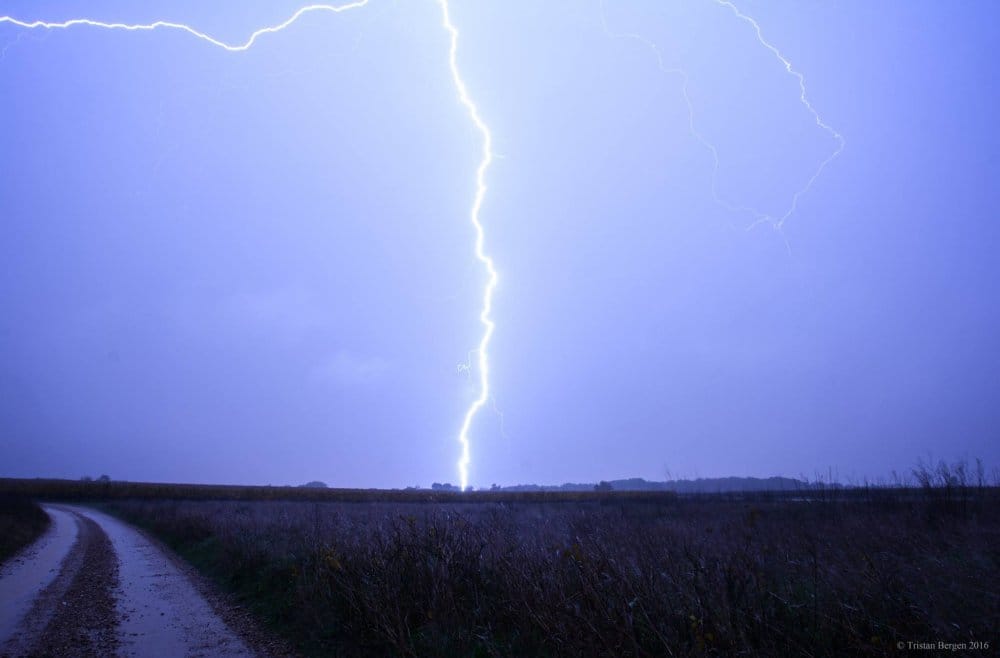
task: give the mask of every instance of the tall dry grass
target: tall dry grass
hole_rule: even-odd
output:
[[[1000,519],[994,489],[973,489],[946,499],[910,490],[904,495],[871,490],[865,497],[742,502],[710,497],[651,502],[481,503],[476,504],[336,503],[213,501],[118,501],[110,504],[116,512],[147,527],[232,590],[308,654],[321,655],[655,656],[672,655],[897,655],[897,642],[990,640],[1000,624]]]

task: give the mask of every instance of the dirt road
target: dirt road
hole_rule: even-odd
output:
[[[252,656],[261,655],[217,614],[219,601],[214,607],[204,595],[205,584],[195,582],[190,572],[141,533],[121,521],[91,509],[61,505],[44,507],[54,522],[42,538],[0,569],[0,656],[66,655],[71,656]]]

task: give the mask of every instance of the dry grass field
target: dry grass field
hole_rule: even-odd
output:
[[[996,488],[971,486],[815,492],[804,495],[745,495],[680,497],[660,494],[443,495],[426,492],[353,492],[330,490],[214,488],[106,483],[66,483],[66,488],[36,483],[35,496],[88,498],[153,533],[210,576],[307,655],[657,656],[664,655],[899,655],[899,642],[992,642],[1000,621],[1000,497]],[[6,481],[4,488],[26,488],[31,481]]]

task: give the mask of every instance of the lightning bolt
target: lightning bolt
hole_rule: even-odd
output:
[[[846,144],[842,135],[823,120],[821,116],[808,99],[804,75],[795,69],[790,61],[782,54],[778,48],[764,38],[760,25],[756,20],[740,11],[731,0],[711,0],[722,7],[727,8],[738,18],[751,26],[759,43],[776,57],[787,73],[797,79],[800,91],[799,101],[812,116],[816,125],[832,137],[837,146],[826,158],[822,160],[806,183],[792,195],[788,208],[777,217],[749,206],[736,204],[720,196],[718,192],[718,173],[721,165],[717,147],[697,130],[694,106],[689,94],[689,74],[681,68],[666,66],[660,48],[651,40],[637,33],[629,32],[615,32],[611,30],[606,19],[604,0],[600,1],[600,13],[602,25],[606,34],[612,38],[632,40],[642,44],[653,52],[659,69],[665,74],[678,76],[681,81],[681,91],[688,113],[688,131],[690,136],[698,142],[711,154],[713,161],[710,189],[714,202],[731,212],[747,214],[752,217],[752,223],[747,227],[748,231],[763,223],[769,224],[780,233],[786,221],[796,212],[800,198],[807,193],[828,165],[842,153]],[[785,243],[790,252],[790,247],[786,238]]]
[[[718,5],[728,8],[737,17],[752,26],[758,42],[778,59],[788,73],[797,79],[800,90],[799,101],[813,117],[816,125],[830,135],[837,142],[837,147],[822,161],[803,187],[796,191],[786,212],[776,220],[772,217],[766,216],[757,221],[770,221],[780,230],[788,218],[793,215],[796,210],[800,198],[809,191],[814,183],[830,163],[842,153],[846,144],[845,140],[841,134],[824,121],[808,99],[804,75],[795,69],[790,61],[772,44],[765,39],[760,26],[756,20],[740,11],[731,0],[714,0]]]
[[[442,24],[450,39],[448,63],[459,101],[467,111],[482,139],[482,157],[477,169],[475,193],[469,216],[475,230],[475,256],[485,267],[488,277],[483,292],[481,311],[479,317],[484,330],[476,350],[480,385],[479,395],[468,408],[464,416],[458,439],[461,446],[461,455],[458,466],[462,490],[468,488],[468,469],[471,461],[469,436],[471,425],[477,413],[490,399],[488,346],[495,328],[491,315],[493,294],[497,285],[498,277],[492,258],[486,254],[484,228],[480,221],[480,213],[486,192],[485,176],[493,158],[491,134],[470,96],[457,64],[457,53],[459,32],[451,20],[447,0],[438,0],[442,13]],[[314,4],[301,7],[283,22],[255,30],[243,43],[229,43],[185,24],[160,20],[143,24],[99,21],[85,18],[72,19],[60,22],[20,20],[10,16],[0,16],[0,24],[9,24],[26,29],[60,30],[76,27],[86,27],[133,32],[151,32],[159,29],[181,31],[209,44],[230,52],[244,52],[252,48],[263,35],[281,32],[307,14],[324,12],[339,13],[364,7],[370,0],[356,0],[342,5]]]
[[[496,326],[491,316],[493,297],[498,281],[498,274],[492,258],[485,251],[485,233],[480,216],[487,189],[486,174],[493,160],[491,132],[470,96],[457,64],[459,32],[450,17],[448,0],[438,0],[442,15],[442,25],[450,37],[448,63],[459,101],[465,109],[482,139],[482,156],[476,171],[474,199],[469,212],[469,219],[475,230],[475,256],[485,268],[487,275],[479,318],[484,330],[475,350],[479,380],[479,394],[466,410],[458,437],[461,448],[461,455],[457,465],[462,489],[468,488],[468,471],[471,460],[469,437],[472,423],[480,410],[492,399],[489,384],[489,359],[488,348]],[[606,31],[611,36],[638,40],[654,50],[661,71],[681,77],[683,94],[689,113],[689,131],[712,155],[714,162],[712,178],[712,193],[715,200],[729,209],[749,212],[756,218],[752,226],[767,221],[780,230],[786,220],[796,211],[799,200],[812,186],[824,170],[844,149],[845,142],[842,136],[825,122],[808,100],[804,77],[779,50],[764,38],[759,24],[728,0],[713,0],[718,4],[731,10],[735,16],[751,25],[760,44],[774,54],[788,73],[798,79],[800,90],[800,102],[813,115],[816,125],[831,135],[837,143],[837,148],[821,162],[806,184],[794,194],[787,210],[778,218],[748,207],[734,205],[718,196],[716,180],[719,167],[719,158],[717,148],[696,130],[693,104],[688,93],[688,74],[680,69],[666,67],[660,52],[654,43],[635,33],[611,33],[604,18],[603,1],[601,7],[601,18]],[[137,32],[161,29],[182,31],[213,46],[232,52],[244,52],[253,47],[261,36],[285,30],[307,14],[323,12],[339,13],[366,6],[370,0],[358,0],[339,5],[317,4],[303,6],[283,22],[256,30],[243,43],[228,43],[185,24],[166,21],[138,24],[98,21],[84,18],[67,20],[62,22],[24,21],[8,16],[0,16],[0,24],[8,23],[26,29],[66,29],[79,26]]]
[[[461,448],[461,455],[458,464],[461,490],[465,490],[468,485],[468,468],[471,461],[469,433],[474,418],[490,399],[488,346],[495,329],[495,324],[491,317],[493,295],[498,281],[498,275],[491,257],[486,253],[484,248],[485,236],[484,228],[480,220],[480,213],[487,189],[485,182],[486,173],[493,160],[491,132],[483,120],[476,105],[472,100],[457,65],[457,55],[459,32],[451,20],[448,0],[438,0],[442,13],[442,25],[450,36],[449,65],[460,103],[467,111],[472,121],[482,138],[482,155],[476,174],[476,187],[474,199],[470,211],[470,220],[475,230],[475,254],[486,270],[488,278],[483,291],[483,300],[479,318],[484,330],[476,351],[479,375],[479,395],[470,405],[465,414],[458,438]]]
[[[610,29],[606,16],[604,0],[600,1],[600,16],[602,25],[605,32],[610,38],[636,41],[652,51],[661,72],[667,75],[675,75],[681,79],[681,93],[688,112],[688,131],[690,136],[698,142],[711,154],[713,161],[713,169],[711,179],[711,194],[714,201],[730,211],[745,211],[756,212],[749,208],[733,205],[717,194],[717,182],[720,160],[716,146],[709,141],[696,127],[694,105],[689,93],[690,77],[685,70],[677,67],[668,67],[665,63],[662,53],[657,44],[640,34],[632,32],[617,32]]]
[[[297,10],[286,20],[276,25],[262,28],[253,32],[246,41],[240,44],[230,44],[184,24],[165,21],[157,21],[145,24],[112,23],[82,18],[66,20],[62,22],[30,21],[22,21],[9,16],[0,16],[0,24],[7,23],[26,29],[66,29],[78,26],[85,26],[105,29],[141,32],[162,29],[183,31],[201,40],[230,52],[243,52],[249,50],[262,35],[275,33],[285,30],[305,15],[310,13],[327,12],[338,13],[363,7],[368,4],[369,0],[357,0],[340,5],[320,4],[307,5]]]

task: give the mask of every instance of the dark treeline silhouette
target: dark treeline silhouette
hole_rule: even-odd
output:
[[[705,478],[659,481],[649,481],[642,478],[632,478],[612,480],[603,480],[598,483],[567,483],[560,485],[545,485],[527,484],[497,487],[497,490],[514,492],[523,491],[592,491],[599,487],[603,490],[624,491],[669,491],[677,493],[704,493],[770,491],[798,491],[815,487],[819,485],[796,479],[781,477],[760,478],[750,477],[726,477],[722,478]]]
[[[434,483],[431,488],[409,487],[402,489],[354,489],[330,487],[324,482],[314,481],[298,486],[220,485],[158,483],[115,481],[104,475],[96,480],[85,478],[78,480],[0,478],[0,495],[24,496],[39,500],[174,499],[185,500],[285,500],[323,502],[569,502],[596,501],[605,504],[617,501],[664,503],[680,497],[728,500],[856,500],[879,501],[929,499],[948,504],[977,499],[995,499],[1000,483],[1000,473],[994,472],[989,482],[982,462],[977,458],[971,466],[965,459],[950,463],[920,460],[905,478],[893,473],[892,479],[843,484],[819,478],[813,480],[778,477],[765,478],[741,477],[682,479],[658,482],[637,478],[602,481],[598,483],[568,483],[560,485],[515,485],[463,491],[449,483]]]

